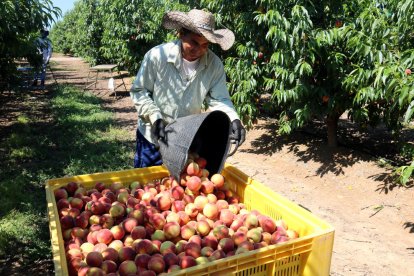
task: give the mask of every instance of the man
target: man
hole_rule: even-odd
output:
[[[134,161],[134,167],[146,167],[162,164],[161,157],[156,145],[159,139],[165,139],[165,126],[177,118],[193,114],[197,114],[203,112],[203,105],[205,102],[209,110],[221,110],[229,116],[233,132],[231,136],[240,145],[245,141],[245,131],[231,101],[226,85],[226,78],[222,61],[208,47],[210,43],[218,44],[224,50],[228,50],[234,42],[235,38],[233,32],[227,29],[215,30],[215,19],[211,13],[201,10],[193,9],[187,13],[183,12],[168,12],[164,15],[162,24],[165,28],[178,30],[178,40],[156,46],[145,55],[131,90],[131,96],[138,113],[137,146]]]
[[[52,54],[52,46],[51,41],[47,38],[50,32],[46,29],[42,29],[40,32],[40,37],[38,37],[35,41],[38,53],[40,56],[42,63],[41,62],[40,72],[35,73],[35,78],[33,83],[33,87],[38,85],[38,79],[40,79],[40,89],[44,89],[46,74],[46,69]]]

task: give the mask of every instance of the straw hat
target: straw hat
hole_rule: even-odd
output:
[[[215,19],[213,15],[209,12],[197,9],[193,9],[188,12],[189,13],[176,11],[167,12],[164,16],[162,21],[162,25],[167,29],[177,29],[184,28],[189,30],[193,32],[204,36],[209,42],[219,44],[223,50],[228,50],[233,44],[235,40],[234,34],[231,30],[227,29],[221,29],[215,30]]]

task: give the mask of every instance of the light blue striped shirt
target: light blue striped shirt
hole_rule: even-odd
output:
[[[226,78],[222,61],[209,49],[207,53],[201,57],[199,65],[195,72],[189,80],[182,74],[181,41],[178,40],[159,45],[153,48],[145,55],[135,80],[131,89],[131,96],[138,113],[138,129],[145,136],[148,141],[152,142],[150,130],[152,123],[161,118],[169,123],[180,117],[203,112],[205,106],[210,110],[220,110],[226,113],[232,121],[239,118],[230,99],[226,84]]]

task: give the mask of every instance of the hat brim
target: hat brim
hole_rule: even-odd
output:
[[[184,28],[201,35],[205,37],[209,42],[217,44],[224,50],[229,50],[234,43],[235,39],[234,33],[228,29],[208,30],[201,28],[197,27],[193,22],[191,18],[184,12],[171,11],[164,14],[162,21],[162,25],[167,29],[177,29]]]

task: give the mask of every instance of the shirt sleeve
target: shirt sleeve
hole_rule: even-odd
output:
[[[162,119],[162,115],[160,110],[155,104],[152,97],[153,94],[154,84],[156,77],[156,60],[152,55],[150,51],[145,55],[130,92],[131,97],[134,104],[138,113],[138,116],[145,121],[153,123],[158,119]]]
[[[206,102],[210,110],[219,110],[225,112],[229,117],[231,122],[236,119],[240,119],[235,109],[230,97],[226,84],[226,78],[225,74],[224,67],[221,61],[214,64],[218,69],[214,71],[218,74],[215,82],[208,93],[206,98]]]

